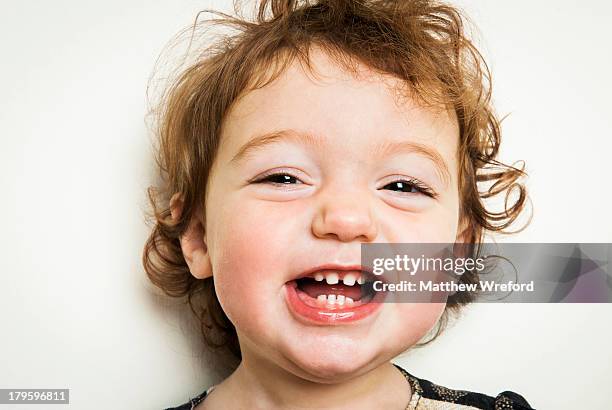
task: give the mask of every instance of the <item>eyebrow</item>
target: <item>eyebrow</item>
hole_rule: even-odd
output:
[[[440,153],[434,148],[427,145],[409,141],[405,141],[393,142],[385,141],[382,143],[377,145],[372,152],[373,154],[383,157],[393,154],[402,153],[414,153],[419,154],[427,158],[434,163],[437,173],[445,185],[447,187],[451,180],[451,175],[447,164]]]
[[[230,163],[236,163],[242,161],[251,154],[269,145],[284,141],[291,141],[309,146],[324,146],[324,140],[313,135],[288,129],[269,132],[255,137],[247,143],[243,145],[230,161]],[[426,157],[433,162],[440,177],[447,186],[450,183],[451,177],[448,166],[438,151],[433,147],[415,142],[409,141],[386,141],[377,144],[371,152],[372,155],[384,157],[392,154],[403,153],[416,153]]]
[[[320,146],[324,143],[322,140],[312,135],[295,131],[293,130],[285,129],[283,130],[275,131],[254,137],[247,143],[243,145],[230,161],[230,163],[237,163],[247,157],[254,152],[274,143],[285,141],[291,141],[305,145],[312,146]]]

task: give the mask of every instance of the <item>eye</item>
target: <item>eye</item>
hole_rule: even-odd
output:
[[[266,175],[252,182],[255,183],[264,183],[268,182],[274,185],[297,185],[292,181],[299,181],[298,183],[302,183],[297,177],[293,175],[286,172],[278,172],[272,174]]]
[[[430,188],[419,180],[412,178],[408,179],[399,179],[388,184],[382,187],[382,189],[389,189],[394,190],[410,195],[418,194],[422,194],[432,198],[436,198],[437,194]]]

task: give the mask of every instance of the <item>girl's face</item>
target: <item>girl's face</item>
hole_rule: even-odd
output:
[[[296,62],[269,86],[248,93],[233,106],[225,121],[222,140],[210,177],[206,196],[205,241],[218,297],[225,312],[237,329],[244,359],[271,362],[300,377],[318,382],[334,382],[354,377],[388,361],[419,341],[434,325],[446,306],[441,303],[386,303],[362,319],[344,322],[316,322],[303,317],[287,299],[295,278],[308,269],[325,264],[360,265],[360,244],[372,242],[456,242],[459,212],[456,152],[459,133],[455,118],[446,112],[437,112],[420,107],[408,98],[398,99],[391,86],[400,84],[391,77],[381,77],[362,66],[363,75],[358,79],[345,72],[322,51],[312,50],[312,65],[323,78],[316,80]]]

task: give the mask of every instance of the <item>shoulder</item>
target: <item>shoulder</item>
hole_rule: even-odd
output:
[[[504,409],[523,410],[534,410],[525,398],[516,392],[508,391],[501,392],[495,396],[491,396],[476,392],[464,390],[451,389],[434,383],[428,380],[419,378],[409,373],[404,369],[397,365],[395,365],[403,374],[411,385],[413,393],[413,397],[410,404],[409,409],[416,410],[435,408],[450,408],[447,403],[454,403],[453,409],[460,410],[500,410]]]

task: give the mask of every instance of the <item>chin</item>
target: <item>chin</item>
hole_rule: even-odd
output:
[[[328,341],[324,346],[318,345],[313,347],[306,344],[299,346],[295,346],[290,350],[286,356],[294,369],[300,371],[297,375],[305,379],[320,383],[333,383],[348,379],[362,373],[372,367],[376,365],[376,355],[369,351],[362,345],[357,342],[351,344],[333,343]]]

